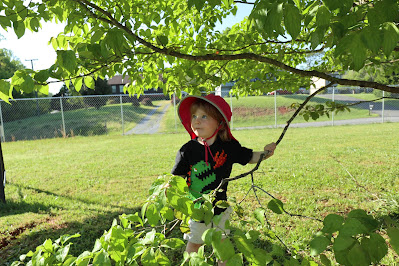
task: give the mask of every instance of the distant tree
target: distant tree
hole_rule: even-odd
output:
[[[13,56],[12,52],[6,49],[0,49],[0,79],[8,79],[12,77],[17,70],[20,70],[25,68],[21,62]]]

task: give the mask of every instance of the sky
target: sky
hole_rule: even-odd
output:
[[[56,37],[58,33],[63,32],[63,25],[54,23],[42,23],[42,28],[37,32],[32,33],[30,30],[26,30],[25,34],[19,40],[11,28],[7,33],[3,28],[0,27],[0,33],[3,37],[0,41],[0,48],[5,48],[11,51],[15,58],[19,59],[27,68],[31,68],[33,63],[34,70],[48,69],[56,60],[56,53],[49,42],[51,37]],[[252,6],[244,4],[239,4],[236,16],[230,16],[225,19],[222,25],[217,25],[218,30],[229,27],[242,20],[245,16],[249,15]],[[57,93],[62,86],[62,82],[50,83],[49,92],[53,94]]]

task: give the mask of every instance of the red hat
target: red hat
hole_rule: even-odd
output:
[[[191,137],[192,140],[197,137],[193,131],[191,127],[191,115],[190,108],[193,103],[198,99],[202,100],[207,102],[216,108],[221,114],[223,116],[227,131],[229,135],[232,139],[236,139],[232,135],[230,129],[229,122],[231,121],[232,113],[229,105],[222,97],[212,94],[210,94],[204,97],[200,96],[193,96],[195,95],[185,97],[180,103],[178,109],[178,113],[181,121],[183,125]]]

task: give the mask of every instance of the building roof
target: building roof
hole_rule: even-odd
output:
[[[124,85],[131,82],[130,79],[130,78],[127,74],[124,79],[122,75],[115,75],[115,76],[108,80],[108,84],[111,85]]]

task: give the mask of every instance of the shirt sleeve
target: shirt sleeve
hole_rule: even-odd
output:
[[[187,176],[188,173],[190,169],[188,168],[190,167],[188,162],[185,156],[184,147],[182,147],[177,153],[175,161],[175,165],[173,167],[171,172],[173,175],[186,176]]]
[[[232,151],[233,157],[233,161],[234,163],[238,163],[242,165],[245,165],[249,163],[249,162],[252,158],[253,154],[253,150],[242,146],[241,145],[238,141],[234,141],[233,139],[232,144],[233,153]]]

